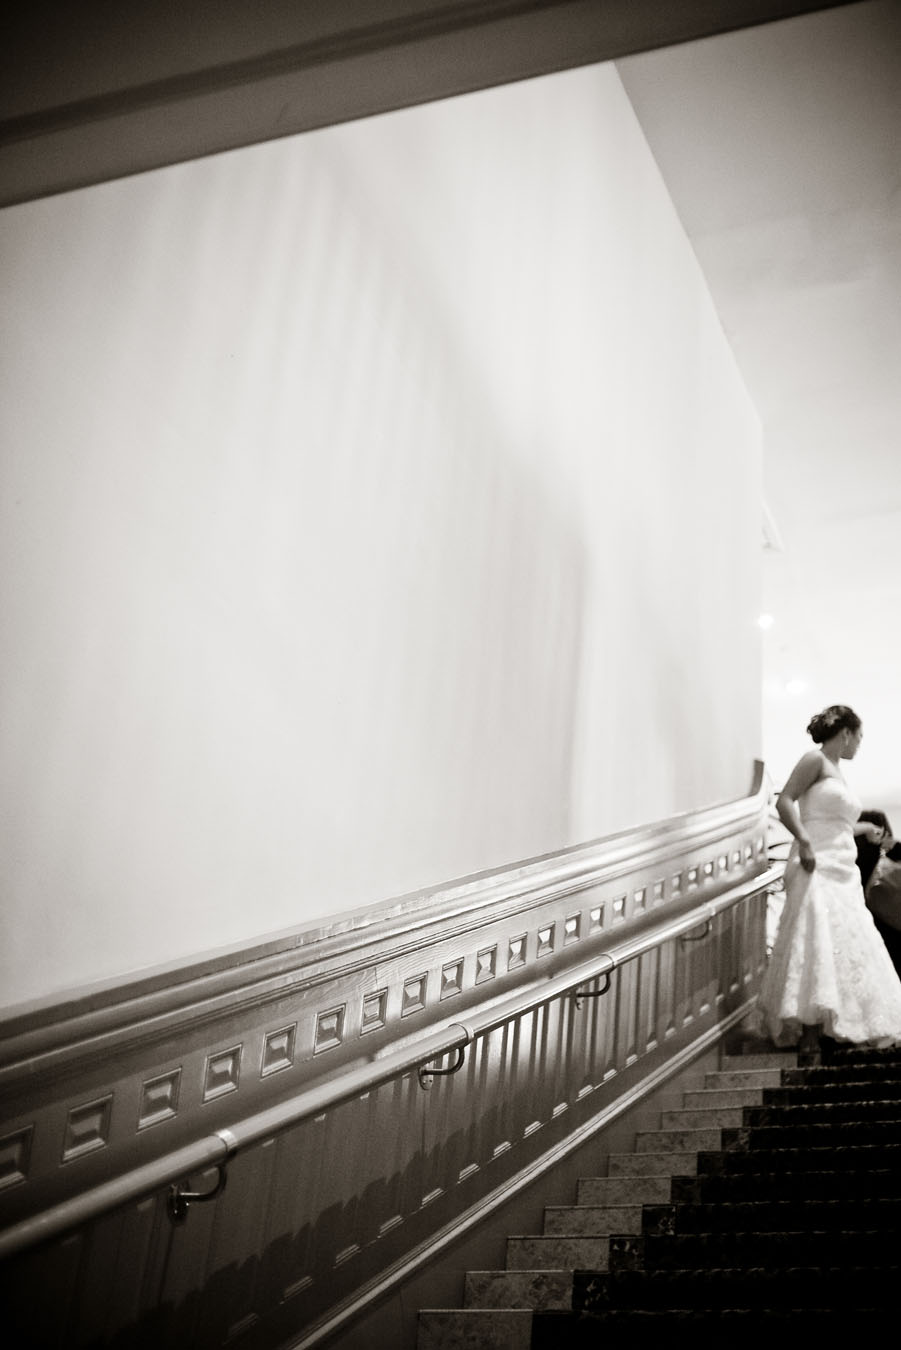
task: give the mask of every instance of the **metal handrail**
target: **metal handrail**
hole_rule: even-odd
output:
[[[782,865],[777,865],[671,919],[664,915],[635,934],[613,942],[606,950],[549,978],[534,979],[508,998],[477,1012],[467,1023],[453,1022],[399,1048],[347,1069],[338,1077],[306,1087],[295,1096],[204,1137],[18,1223],[0,1233],[0,1260],[170,1184],[213,1167],[221,1172],[237,1151],[436,1061],[451,1051],[462,1051],[477,1038],[546,1003],[569,994],[577,995],[579,986],[603,976],[654,947],[687,934],[743,900],[774,886],[782,878]]]

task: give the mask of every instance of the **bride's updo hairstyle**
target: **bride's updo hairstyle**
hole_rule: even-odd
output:
[[[855,734],[861,726],[861,720],[851,708],[845,705],[832,705],[814,715],[807,728],[808,733],[816,744],[823,744],[846,728]]]

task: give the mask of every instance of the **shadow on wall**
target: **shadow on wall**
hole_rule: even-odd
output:
[[[15,846],[4,850],[3,891],[16,898],[4,919],[5,985],[12,1002],[207,949],[571,842],[569,816],[586,565],[580,538],[501,430],[488,373],[474,369],[411,249],[376,218],[322,138],[309,137],[162,171],[6,211],[0,222],[12,282],[5,409],[4,569],[10,647],[4,813]]]

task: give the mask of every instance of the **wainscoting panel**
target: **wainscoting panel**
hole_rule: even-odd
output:
[[[22,1012],[0,1027],[0,1292],[8,1341],[16,1347],[270,1346],[293,1336],[311,1346],[426,1258],[433,1242],[446,1243],[601,1124],[744,1011],[763,969],[766,897],[765,801],[758,782],[751,797],[735,804],[475,878],[341,922],[340,930],[290,934],[249,951]],[[198,1197],[173,1205],[172,1183]],[[429,1042],[445,1047],[429,1060]]]

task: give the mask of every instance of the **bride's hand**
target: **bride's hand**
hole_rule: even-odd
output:
[[[812,872],[815,868],[816,864],[815,855],[809,842],[805,841],[799,841],[799,858],[800,864],[805,871]]]

